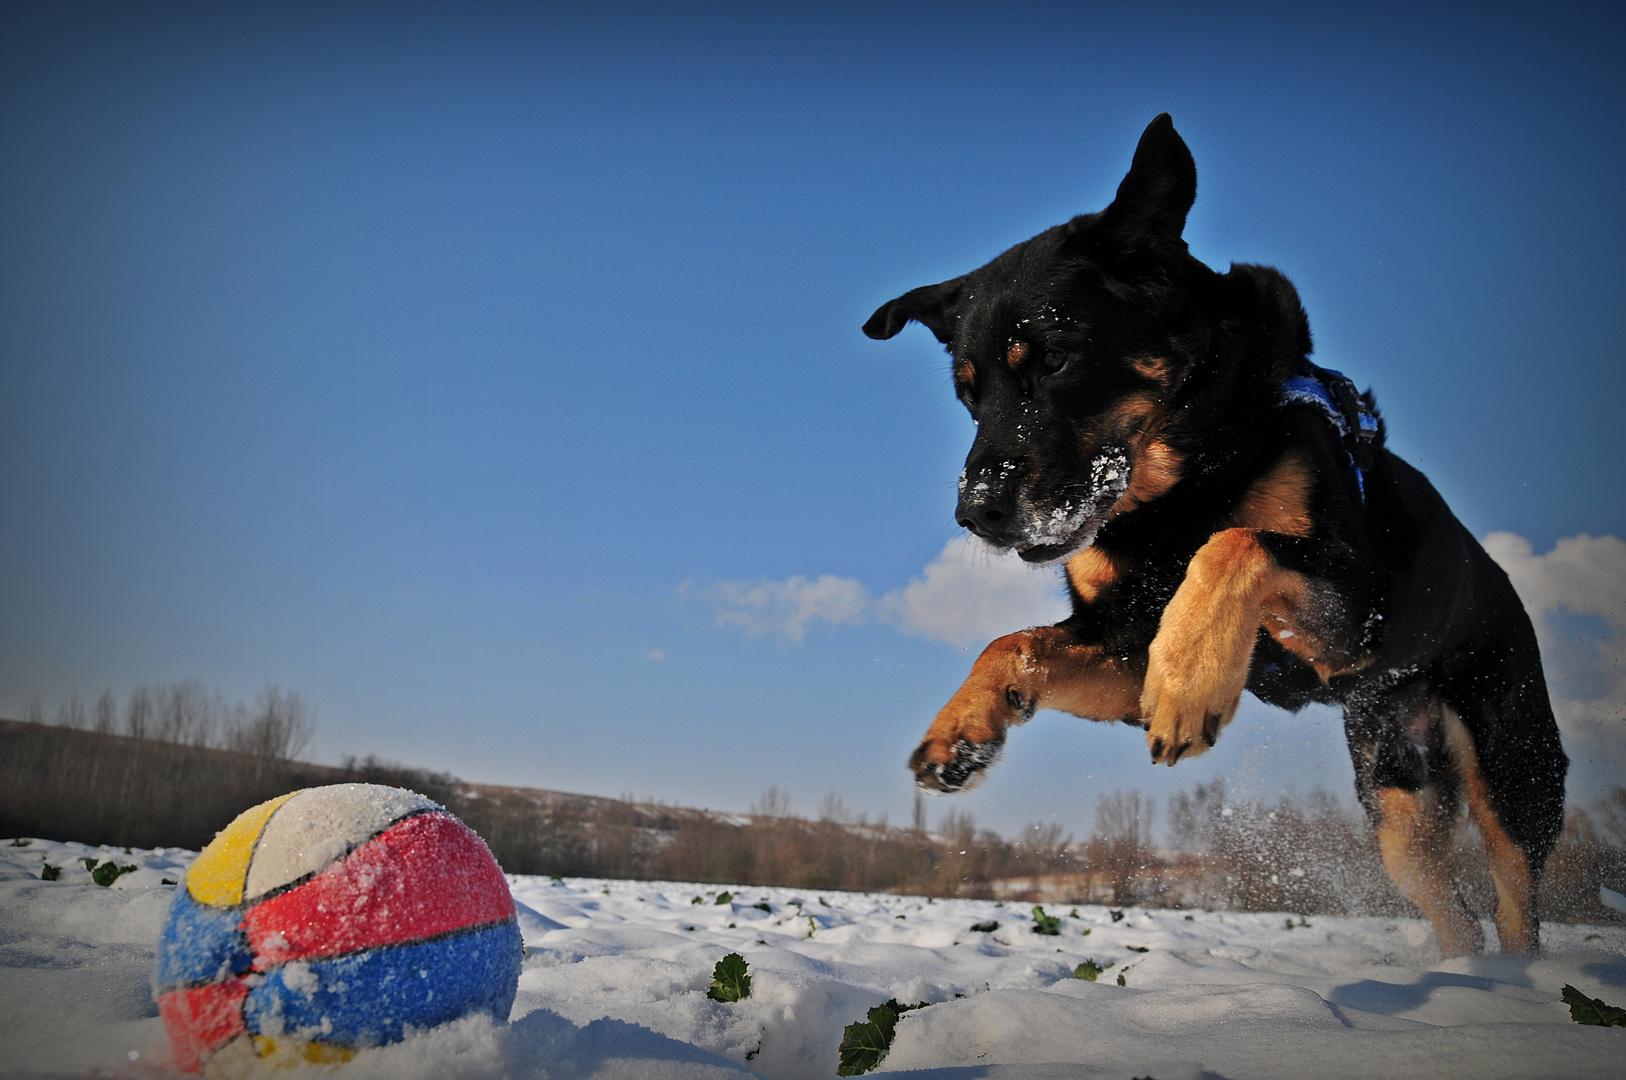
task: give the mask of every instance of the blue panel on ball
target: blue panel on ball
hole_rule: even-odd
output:
[[[456,934],[420,943],[372,950],[339,958],[290,963],[271,970],[250,992],[243,1010],[249,1032],[355,1047],[377,1045],[401,1040],[406,1026],[429,1028],[477,1011],[505,1020],[514,1002],[523,954],[517,923],[510,921],[470,933]]]
[[[176,889],[159,941],[157,952],[158,984],[161,992],[175,987],[214,982],[247,970],[253,962],[248,943],[240,928],[242,912],[239,908],[220,908],[198,903],[184,884]]]

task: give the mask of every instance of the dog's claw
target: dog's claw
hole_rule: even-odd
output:
[[[956,741],[951,759],[941,763],[924,762],[922,752],[916,751],[916,785],[924,789],[950,793],[964,789],[974,777],[996,760],[1003,746],[1003,738],[974,743],[963,738]]]
[[[1213,747],[1216,742],[1221,720],[1220,713],[1208,713],[1205,717],[1202,736],[1207,746]]]
[[[1151,747],[1151,756],[1154,763],[1158,762],[1162,756],[1164,747],[1164,741],[1160,738],[1154,738]]]

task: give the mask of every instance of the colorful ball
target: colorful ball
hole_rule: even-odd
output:
[[[244,811],[202,851],[175,893],[158,947],[158,1005],[180,1069],[233,1073],[263,1058],[331,1062],[475,1012],[506,1020],[516,994],[523,949],[513,901],[496,860],[476,834],[441,806],[411,791],[369,784],[346,784],[299,790]]]

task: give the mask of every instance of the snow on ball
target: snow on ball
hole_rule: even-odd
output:
[[[347,1059],[356,1049],[398,1041],[411,1030],[422,1030],[480,1011],[505,1020],[515,998],[523,951],[514,902],[494,857],[476,834],[438,804],[408,790],[369,784],[347,784],[298,790],[239,814],[202,852],[175,893],[158,946],[158,1006],[180,1069],[230,1075],[263,1060],[324,1062]]]

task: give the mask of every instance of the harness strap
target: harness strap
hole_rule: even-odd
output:
[[[1376,440],[1380,429],[1378,417],[1363,407],[1354,383],[1340,372],[1306,362],[1306,373],[1294,376],[1284,382],[1280,390],[1280,400],[1283,405],[1307,405],[1318,410],[1336,430],[1354,471],[1358,490],[1364,503],[1365,496],[1365,477],[1374,465]]]

